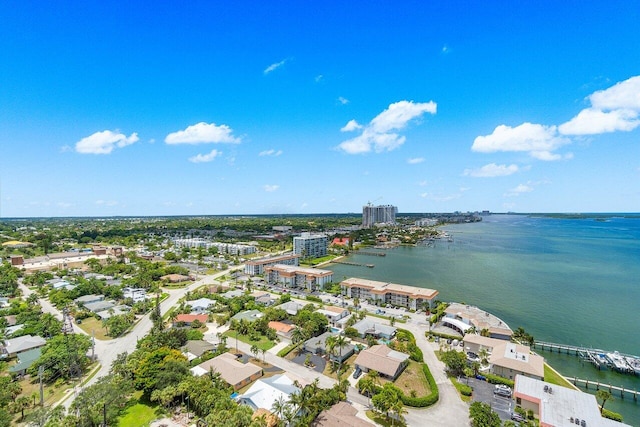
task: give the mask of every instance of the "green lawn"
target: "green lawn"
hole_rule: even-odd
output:
[[[125,427],[147,427],[154,420],[160,418],[163,414],[162,408],[158,405],[154,403],[147,403],[139,400],[141,392],[137,392],[132,399],[128,407],[118,421],[118,426]]]
[[[78,326],[90,336],[95,332],[95,338],[101,340],[109,340],[114,339],[106,335],[106,329],[102,325],[102,321],[98,320],[93,317],[89,317],[82,320]]]
[[[553,384],[564,387],[573,389],[577,389],[577,388],[549,366],[546,362],[544,365],[544,381]]]
[[[251,345],[257,345],[257,347],[264,350],[268,350],[276,345],[275,343],[263,336],[261,336],[259,341],[254,341],[250,340],[249,336],[243,335],[238,335],[237,340]],[[236,331],[230,330],[222,334],[231,338],[227,342],[227,346],[234,349],[236,336]]]

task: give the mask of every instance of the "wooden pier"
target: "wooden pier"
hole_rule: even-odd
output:
[[[359,251],[353,253],[361,255],[377,256],[382,257],[386,256],[386,253],[382,252],[372,252],[359,250]]]
[[[555,343],[539,341],[535,341],[533,345],[534,348],[538,347],[539,348],[553,352],[553,351],[557,351],[559,353],[573,354],[579,356],[584,353],[591,352],[603,352],[603,350],[596,349],[578,346],[574,346]]]
[[[583,385],[587,390],[591,386],[598,390],[602,389],[607,390],[613,395],[619,395],[623,400],[625,397],[625,395],[630,395],[634,401],[637,401],[640,394],[640,391],[629,389],[622,387],[615,386],[608,384],[602,383],[598,381],[582,379],[574,377],[565,377],[566,380],[571,382],[575,385]]]
[[[346,265],[364,267],[372,268],[376,265],[372,264],[364,264],[346,261],[334,260],[333,263],[337,264],[341,264]]]

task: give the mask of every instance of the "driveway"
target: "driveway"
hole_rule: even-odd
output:
[[[304,352],[295,356],[291,361],[305,367],[305,362],[309,356],[311,363],[315,366],[311,369],[319,373],[323,373],[327,362],[325,359],[318,355],[313,354],[309,352]]]

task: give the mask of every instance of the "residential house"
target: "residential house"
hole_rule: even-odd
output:
[[[102,301],[106,298],[105,297],[104,295],[100,295],[90,294],[91,295],[86,295],[76,298],[74,301],[77,305],[82,306],[96,302]]]
[[[9,297],[0,297],[0,308],[6,308],[10,307]]]
[[[324,308],[316,310],[316,312],[324,315],[332,326],[336,326],[339,320],[347,317],[350,313],[348,309],[340,307],[329,306],[325,306]]]
[[[166,281],[170,283],[178,283],[185,282],[191,280],[191,277],[189,276],[177,274],[170,274],[159,277],[161,280]]]
[[[289,315],[296,315],[300,309],[301,310],[304,306],[304,305],[294,301],[290,301],[276,306],[274,308],[285,310]]]
[[[374,370],[384,377],[392,380],[396,379],[404,369],[408,363],[409,355],[404,353],[393,350],[385,345],[375,345],[367,349],[361,351],[358,355],[355,361],[355,365],[360,368],[363,372],[368,372]]]
[[[296,326],[292,324],[275,321],[271,321],[268,323],[268,327],[276,331],[276,334],[287,339],[291,339],[293,329],[296,329]]]
[[[328,354],[327,339],[333,336],[337,336],[339,335],[331,332],[326,332],[319,336],[312,338],[304,342],[304,350],[314,354],[323,355]],[[349,342],[348,344],[340,349],[336,348],[334,349],[334,353],[329,355],[331,361],[342,362],[351,356],[355,351],[355,346]]]
[[[230,299],[242,296],[243,294],[244,296],[244,291],[236,289],[232,290],[230,290],[222,294],[221,296],[227,299]]]
[[[249,405],[254,411],[260,408],[272,411],[275,402],[280,401],[288,402],[293,394],[300,392],[300,389],[294,385],[294,381],[285,374],[280,374],[269,378],[259,379],[243,394],[237,397],[237,403]]]
[[[362,418],[357,417],[358,410],[349,403],[342,401],[321,412],[311,424],[312,427],[370,427],[376,425],[367,421]]]
[[[249,310],[241,312],[240,312],[235,315],[230,319],[233,320],[239,321],[243,319],[249,321],[249,322],[253,322],[262,317],[263,317],[264,314],[258,310]]]
[[[531,352],[529,347],[499,339],[491,338],[475,334],[466,334],[463,339],[463,344],[466,350],[479,355],[482,349],[486,350],[489,355],[488,359],[490,373],[514,380],[516,375],[521,375],[541,380],[544,380],[544,358]]]
[[[123,298],[128,299],[128,298],[132,299],[134,303],[144,301],[149,298],[147,294],[145,289],[140,288],[136,288],[125,287],[123,290]]]
[[[102,312],[103,311],[107,311],[112,308],[115,307],[115,303],[112,301],[95,301],[97,302],[85,303],[83,304],[86,309],[94,313]]]
[[[8,371],[15,374],[19,376],[23,376],[26,374],[26,370],[30,368],[40,357],[41,353],[41,348],[35,348],[30,350],[22,352],[18,356],[18,363],[14,365],[9,367]]]
[[[367,336],[371,336],[375,338],[392,339],[395,335],[397,330],[394,326],[386,325],[366,318],[354,324],[352,327],[358,331],[360,338],[366,338]]]
[[[205,352],[213,351],[217,348],[215,345],[203,340],[188,340],[182,348],[183,353],[187,356],[188,360],[190,361],[197,358],[202,356]]]
[[[201,376],[206,374],[211,371],[219,373],[222,378],[236,390],[241,388],[263,376],[262,368],[249,362],[245,364],[238,361],[235,355],[231,353],[224,353],[214,358],[203,362],[195,367],[191,368],[191,372],[196,376]]]
[[[190,326],[196,320],[203,324],[208,323],[208,314],[180,314],[176,316],[176,318],[174,323],[174,327],[178,323],[184,323],[185,326]]]
[[[18,356],[22,353],[30,350],[42,347],[46,344],[46,340],[39,336],[24,335],[20,337],[9,339],[4,341],[4,346],[1,350],[3,355],[4,354],[9,358]]]
[[[531,410],[538,419],[540,427],[570,426],[593,427],[631,427],[626,424],[602,417],[596,397],[592,394],[569,388],[560,386],[517,374],[515,381],[513,397],[517,406],[526,411]]]
[[[202,298],[186,302],[191,308],[191,314],[199,314],[208,313],[210,307],[216,306],[217,302],[208,298]]]
[[[117,305],[101,311],[94,313],[98,316],[103,320],[108,319],[113,316],[122,315],[128,313],[131,309],[131,307],[124,305]]]

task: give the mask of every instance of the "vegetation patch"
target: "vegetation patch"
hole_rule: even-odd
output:
[[[133,398],[128,402],[127,407],[122,416],[118,420],[118,426],[125,427],[146,427],[154,420],[164,415],[163,409],[156,403],[147,402],[142,400],[141,399],[142,392],[135,392]]]
[[[267,337],[261,336],[259,340],[253,340],[248,336],[240,334],[232,330],[228,330],[223,335],[233,339],[237,339],[242,342],[252,345],[256,345],[260,350],[268,350],[275,346],[274,342],[269,340]],[[231,343],[231,347],[234,345]]]
[[[471,387],[467,384],[462,383],[458,381],[455,377],[449,377],[452,383],[459,393],[462,400],[468,403],[471,399],[472,393],[473,391]]]
[[[572,384],[556,371],[549,366],[546,362],[544,365],[544,381],[552,384],[573,389],[577,389]]]
[[[107,330],[103,327],[102,322],[93,317],[88,317],[80,322],[77,327],[79,327],[90,336],[95,332],[95,338],[101,340],[109,340],[114,339],[107,335]]]
[[[408,365],[398,378],[396,380],[394,384],[401,390],[404,395],[413,397],[418,396],[425,396],[431,393],[431,391],[426,377],[422,369],[422,364],[418,363],[414,361],[410,361]]]

